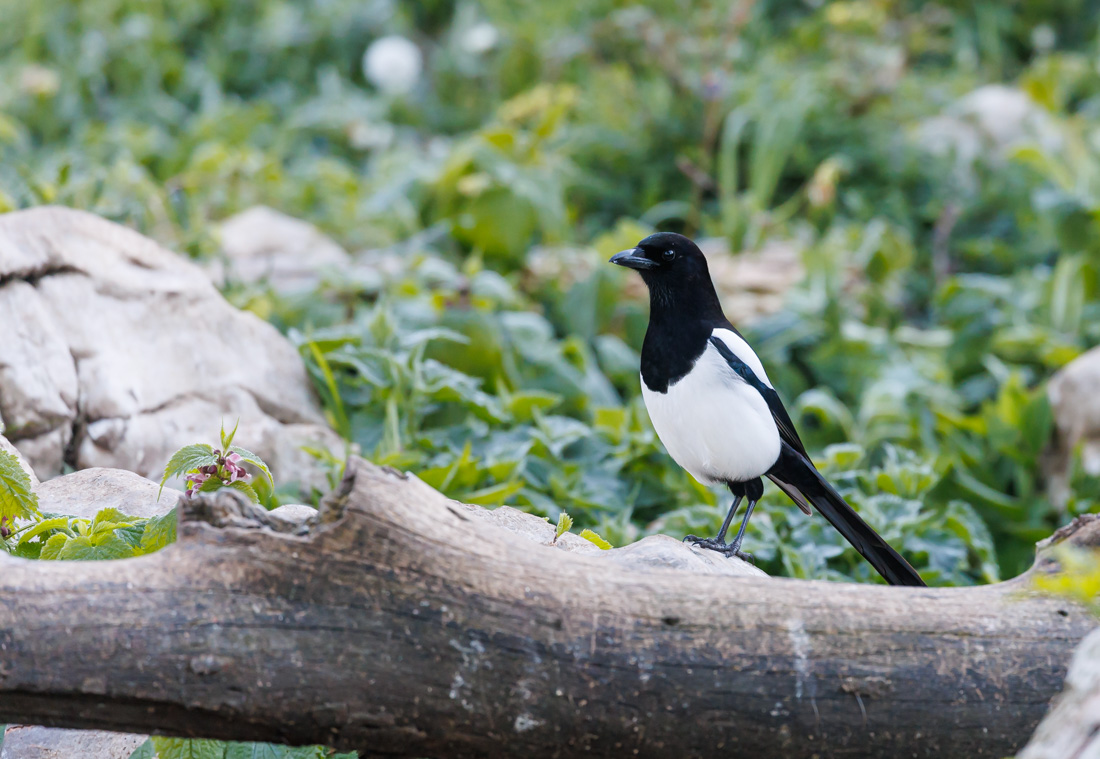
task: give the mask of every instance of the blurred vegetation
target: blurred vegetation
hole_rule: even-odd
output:
[[[1044,381],[1100,338],[1100,95],[1095,4],[1071,0],[931,4],[883,0],[839,2],[611,2],[311,0],[301,2],[206,0],[0,0],[0,211],[53,202],[87,209],[141,230],[174,249],[204,260],[218,256],[217,222],[259,202],[310,221],[356,254],[356,266],[297,297],[238,282],[226,295],[273,322],[299,344],[335,428],[374,460],[410,469],[454,498],[487,505],[510,503],[557,520],[562,510],[618,545],[655,530],[703,534],[718,527],[728,496],[700,486],[673,464],[656,439],[638,395],[637,360],[648,308],[630,274],[605,265],[606,257],[656,228],[719,240],[707,250],[796,250],[806,274],[772,313],[745,325],[818,462],[861,512],[935,584],[980,583],[1014,575],[1031,562],[1033,543],[1075,514],[1099,509],[1099,485],[1076,469],[1068,503],[1051,503],[1039,461],[1053,428]],[[746,547],[770,573],[874,581],[873,573],[822,519],[806,517],[770,488],[747,533]],[[391,46],[364,69],[367,48],[392,34],[416,46]]]

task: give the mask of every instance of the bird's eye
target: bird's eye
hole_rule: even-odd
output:
[[[676,256],[675,250],[665,250],[662,255],[665,262],[672,261]]]

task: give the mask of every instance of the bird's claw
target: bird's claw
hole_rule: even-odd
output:
[[[693,535],[686,535],[682,542],[690,543],[705,549],[712,550],[720,553],[728,558],[734,556],[750,563],[755,567],[755,561],[753,555],[749,553],[741,551],[739,544],[733,543],[728,544],[716,538],[703,538]]]

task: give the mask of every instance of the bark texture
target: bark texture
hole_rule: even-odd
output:
[[[896,588],[717,574],[696,561],[697,553],[670,540],[648,541],[650,548],[595,552],[555,550],[500,527],[480,509],[453,502],[412,477],[353,459],[344,483],[311,525],[275,520],[227,490],[184,505],[178,543],[155,555],[122,561],[34,563],[0,556],[0,721],[291,743],[322,743],[375,756],[424,757],[727,756],[1006,756],[1023,744],[1060,688],[1072,650],[1094,623],[1072,604],[1030,594],[1027,578],[980,588],[938,589]],[[1080,520],[1059,536],[1074,542],[1098,541],[1100,519]],[[1032,572],[1057,570],[1043,553]]]
[[[1029,743],[1019,755],[1018,759],[1100,759],[1100,629],[1087,636],[1074,655],[1066,680],[1066,688],[1058,698],[1053,709],[1043,720]]]

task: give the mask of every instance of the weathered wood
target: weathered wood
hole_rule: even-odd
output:
[[[1066,678],[1066,688],[1058,697],[1052,710],[1042,721],[1029,743],[1019,755],[1019,759],[1063,759],[1068,756],[1077,759],[1100,759],[1100,629],[1086,637],[1075,653]]]
[[[619,564],[608,551],[596,555],[545,548],[501,529],[413,478],[354,460],[341,493],[332,498],[309,533],[277,532],[239,498],[225,491],[195,502],[181,518],[179,542],[156,555],[116,562],[29,562],[0,556],[0,721],[294,743],[318,743],[366,750],[370,756],[762,756],[1005,756],[1023,744],[1059,690],[1072,649],[1093,625],[1085,613],[1066,603],[1029,594],[1027,578],[981,588],[923,589],[713,575]],[[1069,539],[1098,539],[1100,519],[1075,524]],[[1047,557],[1033,571],[1050,571]]]

